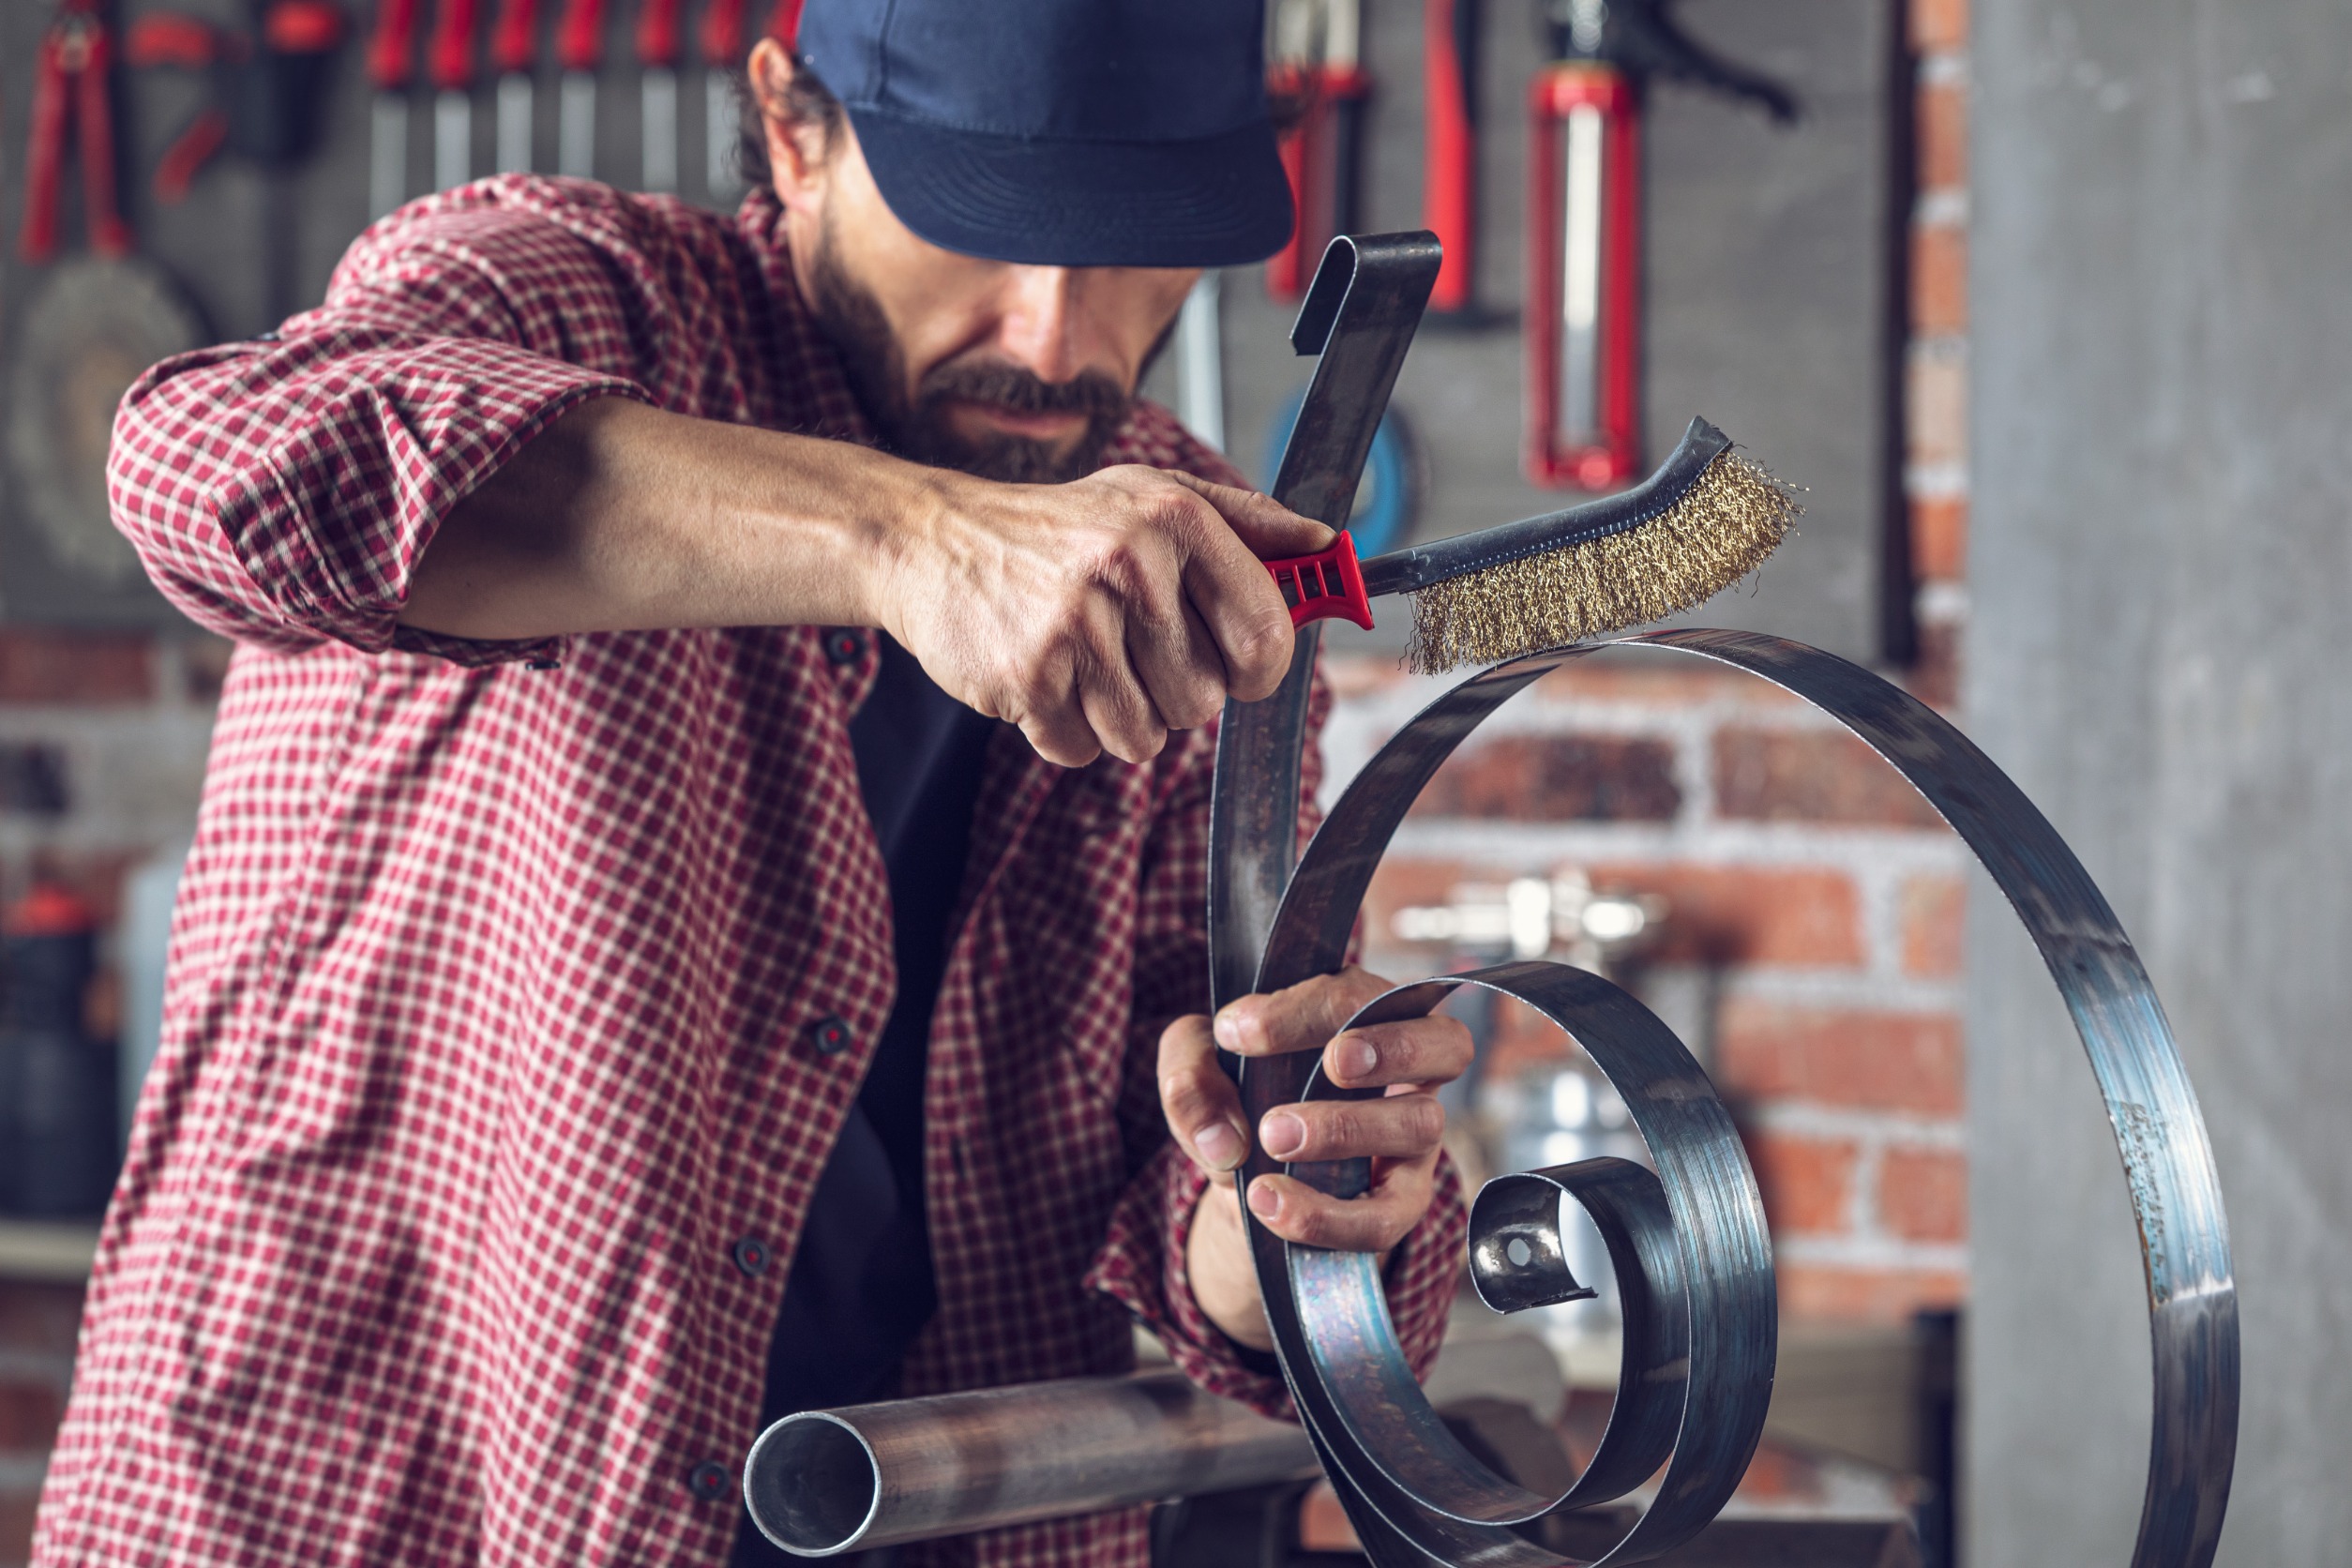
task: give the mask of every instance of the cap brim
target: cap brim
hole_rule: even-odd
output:
[[[948,249],[1010,263],[1074,266],[1207,267],[1241,264],[1263,259],[1289,240],[1293,208],[1270,126],[1260,124],[1208,138],[1174,143],[1042,140],[949,129],[854,105],[848,112],[878,188],[894,214],[919,236]]]

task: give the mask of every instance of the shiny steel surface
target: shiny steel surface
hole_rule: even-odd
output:
[[[798,1414],[772,1425],[758,1439],[745,1465],[745,1497],[753,1520],[771,1542],[796,1556],[819,1557],[1172,1498],[1276,1483],[1315,1474],[1316,1457],[1303,1431],[1203,1392],[1172,1370],[1123,1379],[1081,1379]]]
[[[1561,1299],[1577,1286],[1558,1258],[1556,1192],[1576,1195],[1605,1230],[1628,1304],[1627,1356],[1607,1441],[1565,1498],[1542,1500],[1486,1470],[1455,1442],[1410,1381],[1372,1259],[1289,1245],[1249,1220],[1253,1249],[1283,1364],[1300,1410],[1373,1561],[1387,1568],[1429,1562],[1528,1568],[1565,1561],[1506,1528],[1532,1514],[1617,1497],[1672,1452],[1657,1502],[1599,1562],[1638,1561],[1688,1538],[1719,1509],[1748,1461],[1769,1392],[1774,1336],[1769,1247],[1749,1171],[1719,1102],[1678,1042],[1633,999],[1578,970],[1520,963],[1399,988],[1366,1007],[1364,1019],[1425,1013],[1459,984],[1483,985],[1530,1002],[1577,1039],[1623,1094],[1657,1162],[1656,1187],[1606,1161],[1500,1179],[1482,1192],[1470,1223],[1473,1278],[1493,1304],[1507,1308]],[[2132,1568],[2208,1568],[2219,1535],[2234,1458],[2238,1392],[2237,1306],[2217,1179],[2200,1114],[2146,972],[2101,895],[2050,824],[1983,753],[1932,710],[1872,673],[1807,646],[1749,633],[1681,629],[1552,651],[1496,666],[1448,690],[1385,745],[1346,792],[1296,868],[1267,934],[1254,989],[1271,990],[1338,967],[1365,886],[1396,826],[1440,762],[1500,703],[1538,676],[1600,646],[1636,644],[1699,656],[1757,673],[1826,711],[1888,759],[1952,825],[2017,910],[2066,1000],[2105,1099],[2128,1178],[2146,1262],[2155,1373],[2155,1410],[2147,1493]],[[1281,1102],[1335,1093],[1317,1078],[1312,1059],[1251,1061],[1241,1074],[1251,1121]],[[1362,1190],[1368,1173],[1355,1163],[1293,1169],[1339,1195]],[[1215,946],[1238,934],[1212,921],[1213,964],[1222,975],[1243,959]],[[1264,842],[1261,879],[1277,881],[1288,843]],[[1256,1155],[1240,1179],[1281,1168]]]

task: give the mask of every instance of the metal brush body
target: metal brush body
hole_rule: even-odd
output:
[[[1800,509],[1791,489],[1734,451],[1728,436],[1703,419],[1694,419],[1672,455],[1639,486],[1584,505],[1359,562],[1347,534],[1315,555],[1267,563],[1298,626],[1329,617],[1372,627],[1371,598],[1398,594],[1412,596],[1414,621],[1408,661],[1423,673],[1515,657],[1667,616],[1696,605],[1755,569],[1785,537]]]
[[[1656,471],[1636,487],[1588,503],[1470,534],[1385,553],[1361,562],[1364,590],[1368,597],[1419,592],[1454,578],[1624,533],[1654,520],[1687,496],[1710,464],[1732,447],[1730,437],[1702,418],[1694,418],[1676,448]]]

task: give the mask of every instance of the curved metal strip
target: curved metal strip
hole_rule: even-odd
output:
[[[2150,1319],[2154,1407],[2148,1476],[2132,1568],[2208,1568],[2216,1548],[2235,1467],[2239,1360],[2236,1291],[2218,1175],[2199,1107],[2151,981],[2113,912],[2071,849],[2019,788],[1960,731],[1919,701],[1866,671],[1801,643],[1745,632],[1680,628],[1618,640],[1618,645],[1666,647],[1750,671],[1830,713],[1901,772],[1956,831],[2002,890],[2045,960],[2092,1065],[2122,1158],[2142,1246]]]
[[[1771,1251],[1762,1208],[1730,1117],[1679,1039],[1636,1000],[1604,979],[1559,964],[1519,962],[1396,988],[1364,1011],[1380,1018],[1425,1014],[1460,985],[1479,985],[1519,999],[1571,1033],[1618,1088],[1658,1164],[1659,1175],[1615,1176],[1613,1161],[1578,1176],[1595,1186],[1658,1195],[1648,1259],[1621,1225],[1612,1250],[1633,1310],[1626,1372],[1602,1450],[1576,1485],[1560,1498],[1542,1498],[1490,1471],[1456,1441],[1414,1383],[1375,1274],[1348,1255],[1297,1246],[1284,1248],[1298,1333],[1294,1341],[1276,1332],[1293,1365],[1293,1386],[1327,1448],[1391,1481],[1419,1510],[1380,1509],[1391,1526],[1433,1557],[1442,1557],[1432,1513],[1463,1527],[1508,1535],[1506,1527],[1623,1494],[1673,1455],[1654,1505],[1602,1562],[1630,1562],[1671,1549],[1707,1526],[1737,1485],[1761,1431],[1774,1367],[1774,1310]],[[1317,1078],[1305,1097],[1349,1097]],[[1602,1210],[1619,1216],[1640,1210],[1637,1197]],[[1311,851],[1298,882],[1316,875]]]
[[[2159,1003],[2118,923],[2070,850],[2015,787],[1950,724],[1889,683],[1817,649],[1754,634],[1685,629],[1616,641],[1690,653],[1752,671],[1822,707],[1891,761],[1951,822],[2001,886],[2046,958],[2092,1062],[2126,1167],[2147,1266],[2157,1404],[2148,1488],[2133,1568],[2209,1568],[2224,1511],[2235,1446],[2239,1360],[2235,1296],[2219,1189],[2205,1129]],[[1500,1527],[1453,1516],[1415,1494],[1482,1483],[1430,1435],[1421,1452],[1398,1460],[1384,1434],[1419,1425],[1395,1371],[1403,1364],[1371,1259],[1289,1247],[1248,1219],[1261,1285],[1294,1397],[1373,1560],[1386,1568],[1432,1560],[1475,1568],[1551,1568],[1561,1560]],[[1485,671],[1446,692],[1391,742],[1355,780],[1308,850],[1269,925],[1253,989],[1272,990],[1338,967],[1365,885],[1398,822],[1442,759],[1500,702],[1538,676],[1605,643],[1546,652]],[[1679,1260],[1705,1257],[1691,1284],[1692,1412],[1721,1403],[1699,1380],[1772,1351],[1740,1327],[1757,1316],[1710,1296],[1709,1278],[1741,1249],[1704,1206],[1673,1204]],[[1723,1423],[1687,1420],[1658,1504],[1604,1560],[1614,1564],[1660,1552],[1711,1516],[1747,1452],[1718,1440]],[[1251,1118],[1311,1091],[1311,1063],[1276,1058],[1251,1062],[1242,1078]],[[1640,1022],[1583,1018],[1578,997],[1560,995],[1553,1015],[1596,1055],[1641,1033]],[[1746,1174],[1735,1146],[1693,1162],[1693,1180],[1728,1196]],[[1245,958],[1227,927],[1218,973],[1237,973]],[[1463,1511],[1490,1519],[1519,1506],[1486,1495]],[[1368,1348],[1362,1361],[1311,1350],[1310,1339]],[[1362,1176],[1332,1169],[1322,1179],[1343,1188]],[[1253,1155],[1244,1182],[1275,1166]],[[1407,1006],[1408,986],[1375,1005]]]
[[[1316,275],[1294,338],[1302,353],[1320,353],[1271,493],[1279,503],[1335,528],[1347,527],[1362,469],[1436,277],[1440,252],[1434,235],[1418,233],[1333,239]],[[1227,702],[1220,721],[1212,801],[1209,920],[1212,997],[1218,1006],[1246,992],[1296,855],[1302,746],[1320,627],[1319,623],[1298,632],[1290,670],[1274,696],[1259,703]]]

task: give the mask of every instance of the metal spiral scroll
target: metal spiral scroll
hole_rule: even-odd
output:
[[[1507,1311],[1574,1297],[1558,1234],[1558,1194],[1575,1195],[1605,1233],[1626,1305],[1625,1352],[1615,1410],[1595,1458],[1565,1496],[1542,1499],[1486,1468],[1454,1439],[1412,1380],[1372,1258],[1289,1244],[1250,1220],[1252,1244],[1281,1360],[1301,1415],[1373,1561],[1384,1568],[1436,1562],[1480,1568],[1544,1568],[1570,1562],[1510,1527],[1623,1495],[1666,1464],[1655,1502],[1600,1562],[1613,1565],[1655,1557],[1697,1533],[1727,1500],[1751,1456],[1770,1395],[1776,1334],[1769,1244],[1753,1181],[1729,1119],[1699,1067],[1658,1018],[1606,980],[1559,964],[1515,963],[1397,988],[1362,1010],[1360,1023],[1423,1016],[1466,983],[1521,998],[1574,1036],[1621,1093],[1657,1163],[1656,1175],[1626,1161],[1591,1161],[1489,1182],[1472,1209],[1471,1276],[1489,1304]],[[2150,1463],[2133,1568],[2207,1568],[2220,1531],[2234,1459],[2239,1375],[2235,1292],[2218,1184],[2202,1119],[2148,975],[2099,891],[2045,818],[1967,738],[1924,705],[1872,673],[1806,645],[1750,633],[1681,629],[1551,651],[1493,667],[1458,685],[1416,716],[1352,781],[1289,879],[1258,962],[1254,988],[1270,991],[1338,968],[1363,894],[1397,825],[1434,771],[1500,703],[1539,676],[1602,645],[1648,646],[1692,654],[1760,674],[1834,716],[1906,775],[1969,846],[2018,912],[2065,997],[2106,1102],[2127,1173],[2146,1262],[2156,1380]],[[1251,1121],[1289,1100],[1342,1095],[1306,1063],[1280,1057],[1246,1063],[1241,1086]],[[1279,1168],[1344,1197],[1364,1190],[1364,1162],[1283,1167],[1256,1155],[1239,1179]]]
[[[1545,1515],[1619,1498],[1666,1466],[1654,1502],[1599,1563],[1628,1563],[1660,1555],[1702,1530],[1737,1486],[1759,1435],[1773,1372],[1776,1326],[1769,1240],[1754,1181],[1728,1116],[1696,1062],[1658,1018],[1606,980],[1559,964],[1516,963],[1398,988],[1365,1007],[1361,1022],[1422,1016],[1464,984],[1521,998],[1575,1037],[1622,1094],[1657,1166],[1593,1160],[1489,1182],[1471,1211],[1471,1276],[1490,1304],[1505,1311],[1574,1297],[1558,1234],[1559,1195],[1576,1196],[1605,1235],[1626,1309],[1625,1349],[1617,1402],[1594,1460],[1566,1495],[1546,1500],[1493,1472],[1454,1440],[1411,1377],[1371,1257],[1287,1244],[1241,1206],[1283,1370],[1303,1421],[1372,1561],[1380,1568],[1547,1568],[1569,1561],[1514,1530]],[[2045,958],[2091,1061],[2122,1155],[2143,1249],[2153,1341],[2155,1412],[2147,1493],[2132,1568],[2209,1568],[2222,1526],[2234,1460],[2239,1381],[2236,1298],[2217,1176],[2197,1104],[2147,973],[2100,892],[2047,821],[1982,752],[1932,710],[1872,673],[1803,644],[1737,631],[1675,630],[1615,641],[1695,655],[1760,674],[1832,716],[1892,763],[1956,830],[2008,897]],[[1435,770],[1495,707],[1540,675],[1608,641],[1554,650],[1497,665],[1461,683],[1420,713],[1355,777],[1302,858],[1295,852],[1300,768],[1318,626],[1301,632],[1288,678],[1266,701],[1228,704],[1220,727],[1212,817],[1208,947],[1215,1004],[1337,970],[1363,895],[1396,826]],[[1432,235],[1413,234],[1334,240],[1291,334],[1298,353],[1321,354],[1272,493],[1296,511],[1344,528],[1361,468],[1433,282],[1440,252]],[[1319,1079],[1310,1058],[1267,1057],[1237,1066],[1250,1124],[1281,1104],[1345,1093]],[[1255,1153],[1236,1181],[1280,1169],[1341,1196],[1364,1190],[1364,1162],[1283,1167]]]

